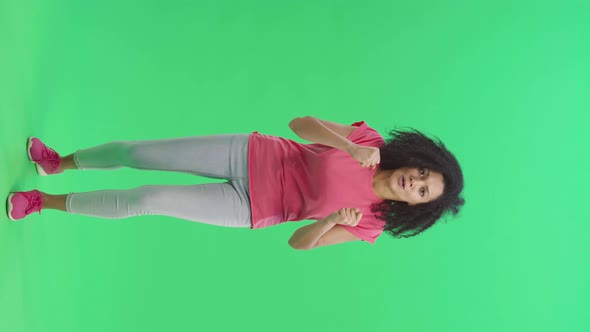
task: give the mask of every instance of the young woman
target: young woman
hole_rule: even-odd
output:
[[[30,138],[27,147],[29,157],[41,175],[50,175],[73,169],[113,169],[123,167],[142,169],[184,172],[212,178],[226,179],[228,182],[179,186],[144,186],[129,190],[114,190],[52,195],[35,190],[12,193],[7,197],[7,212],[11,220],[18,220],[42,209],[55,209],[70,213],[116,219],[142,215],[164,215],[221,226],[261,228],[289,221],[318,220],[296,230],[288,242],[294,249],[310,249],[321,246],[360,240],[373,243],[384,230],[396,237],[413,236],[430,227],[445,213],[457,214],[464,201],[460,196],[463,186],[463,175],[457,160],[440,141],[429,138],[417,131],[391,131],[387,141],[364,122],[344,125],[307,116],[293,119],[288,126],[300,137],[315,143],[303,144],[288,139],[256,133],[196,137],[151,141],[120,141],[80,150],[63,158],[36,138]]]

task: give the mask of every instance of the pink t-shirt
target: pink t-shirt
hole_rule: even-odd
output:
[[[320,144],[304,144],[283,138],[255,133],[250,136],[248,162],[252,220],[252,228],[261,228],[289,221],[322,219],[341,208],[359,208],[363,216],[356,227],[343,226],[351,233],[361,239],[373,243],[382,232],[384,221],[377,218],[369,211],[372,204],[381,201],[374,193],[372,187],[372,179],[376,171],[362,166],[345,151]],[[363,121],[352,124],[358,127],[346,138],[359,145],[379,147],[384,143],[383,137]]]

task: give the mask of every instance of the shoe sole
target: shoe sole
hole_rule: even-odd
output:
[[[18,219],[14,219],[11,214],[13,210],[13,206],[11,202],[11,198],[15,195],[14,194],[10,194],[7,199],[7,202],[6,207],[8,216],[10,220],[15,221]]]
[[[35,162],[32,157],[30,153],[31,148],[33,144],[33,137],[29,137],[28,141],[27,142],[27,154],[30,161],[34,164],[35,164],[37,172],[40,176],[46,176],[48,175],[44,170],[41,165]]]

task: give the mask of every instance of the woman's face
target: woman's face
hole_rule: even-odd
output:
[[[411,205],[430,202],[441,196],[444,190],[444,181],[443,176],[440,172],[431,171],[426,168],[405,168],[396,169],[387,180],[387,185],[399,201],[407,202]]]

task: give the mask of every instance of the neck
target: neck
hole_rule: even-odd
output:
[[[398,200],[397,196],[391,190],[388,186],[387,183],[392,174],[396,170],[384,170],[378,169],[374,175],[372,183],[373,191],[377,197],[383,200]]]

